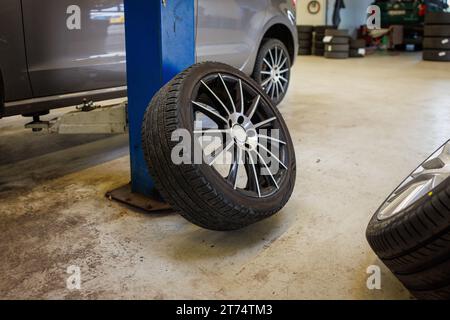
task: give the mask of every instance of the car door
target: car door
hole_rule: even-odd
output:
[[[1,0],[0,13],[0,81],[3,77],[4,85],[5,101],[11,101],[24,99],[32,97],[28,76],[25,51],[22,24],[22,15],[20,1],[16,0]],[[0,99],[2,98],[3,92],[0,92]],[[0,82],[0,90],[2,85]]]
[[[123,0],[22,0],[25,37],[29,74],[33,92],[35,97],[55,95],[105,88],[117,87],[126,85],[125,48],[124,15]]]
[[[209,61],[216,61],[228,64],[242,70],[245,68],[251,56],[256,54],[255,50],[259,47],[260,34],[267,12],[268,0],[198,0],[197,5],[197,29],[196,52],[198,62]]]

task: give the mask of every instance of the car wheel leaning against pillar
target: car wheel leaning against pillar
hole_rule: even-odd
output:
[[[271,216],[281,210],[290,198],[295,184],[296,170],[295,153],[288,129],[281,115],[269,97],[255,81],[238,70],[220,63],[207,62],[192,66],[177,76],[159,91],[152,100],[146,112],[142,132],[142,138],[144,153],[150,172],[155,181],[157,188],[166,201],[186,219],[201,227],[214,230],[232,230],[239,229]]]

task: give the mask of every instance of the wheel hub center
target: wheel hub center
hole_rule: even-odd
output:
[[[232,135],[237,141],[241,143],[245,143],[246,142],[248,137],[246,131],[241,125],[237,124],[233,126],[232,131]]]
[[[273,68],[271,74],[272,78],[276,81],[278,81],[281,75],[280,70],[278,66],[277,66]]]

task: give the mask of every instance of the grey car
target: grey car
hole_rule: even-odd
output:
[[[98,101],[126,96],[126,66],[123,0],[1,0],[0,15],[0,117],[16,115],[35,116],[46,114],[51,109],[79,104],[85,101]],[[238,68],[258,81],[277,105],[282,100],[288,88],[291,68],[297,53],[297,36],[295,16],[295,0],[196,0],[197,22],[196,62],[209,61],[223,62]]]

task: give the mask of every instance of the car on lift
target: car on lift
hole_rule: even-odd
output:
[[[124,27],[125,17],[124,0],[3,0],[0,10],[0,117],[19,115],[36,117],[46,114],[52,109],[82,104],[87,101],[100,101],[127,96],[126,74],[125,32]],[[196,0],[196,62],[217,61],[236,67],[257,81],[277,105],[284,97],[289,85],[291,67],[297,54],[296,0],[243,0],[239,1],[207,0]]]

